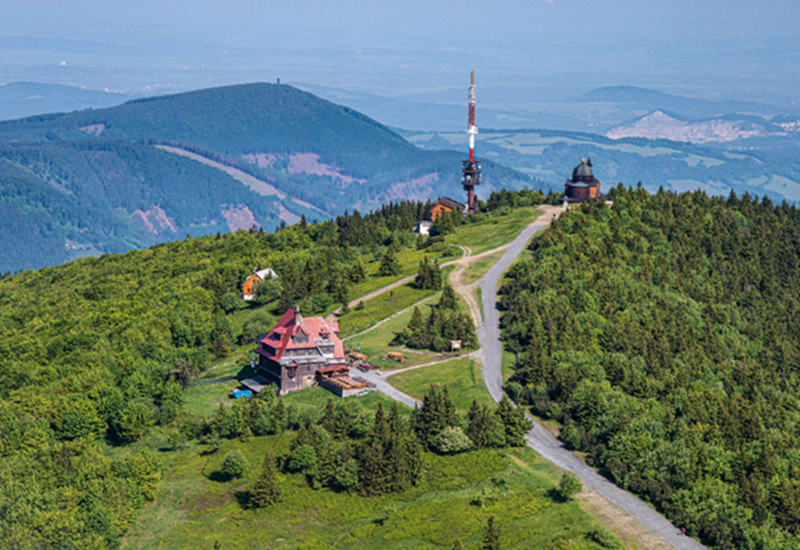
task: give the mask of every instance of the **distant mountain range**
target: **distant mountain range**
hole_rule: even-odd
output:
[[[712,100],[684,97],[647,89],[630,86],[614,86],[597,88],[581,96],[573,101],[581,103],[607,103],[619,105],[620,110],[627,112],[638,111],[651,112],[657,110],[663,110],[685,118],[694,119],[709,118],[733,113],[766,115],[775,114],[780,110],[776,107],[754,102],[729,100]]]
[[[83,89],[79,87],[54,84],[48,84],[28,82],[12,82],[0,86],[0,121],[25,117],[41,113],[56,112],[65,112],[93,108],[100,108],[118,105],[135,97],[128,94]]]
[[[555,98],[552,92],[545,94],[539,89],[484,84],[479,81],[478,92],[478,125],[482,128],[509,129],[526,129],[533,128],[604,133],[622,123],[637,119],[655,111],[660,110],[681,119],[696,120],[729,115],[756,115],[768,118],[788,112],[800,115],[796,105],[774,105],[748,101],[714,100],[685,97],[632,86],[601,87],[575,98]],[[464,90],[452,89],[401,95],[389,98],[363,92],[302,84],[303,88],[332,101],[358,110],[393,127],[417,131],[451,131],[461,129],[465,123]]]
[[[679,192],[700,189],[715,195],[727,195],[732,189],[739,194],[748,192],[752,195],[768,195],[774,200],[800,201],[800,148],[790,142],[784,142],[782,147],[770,146],[767,142],[761,143],[762,149],[740,147],[735,149],[718,144],[712,147],[659,139],[626,138],[617,140],[596,134],[542,130],[495,130],[481,129],[476,147],[478,155],[518,170],[543,181],[545,185],[562,191],[564,183],[571,175],[572,168],[584,158],[592,157],[595,175],[601,180],[603,191],[619,183],[634,187],[639,181],[652,192],[661,187]],[[426,149],[459,149],[464,146],[466,134],[454,132],[409,132],[405,135],[413,143]],[[790,117],[779,121],[783,125],[796,124]]]
[[[790,122],[776,123],[759,116],[733,114],[698,120],[687,120],[681,117],[669,114],[661,110],[656,110],[638,119],[617,125],[605,134],[609,137],[615,139],[631,137],[640,137],[650,139],[664,139],[696,143],[729,142],[757,137],[773,137],[786,136],[790,132],[800,132],[800,127]]]
[[[119,251],[194,234],[261,226],[271,230],[283,221],[294,222],[302,215],[322,219],[354,208],[367,209],[392,200],[433,198],[460,193],[461,152],[421,150],[373,119],[287,85],[248,84],[130,101],[115,107],[29,117],[0,123],[0,237],[5,242],[0,271],[56,264],[82,255]],[[493,189],[535,185],[535,178],[487,161],[480,193],[485,196]]]

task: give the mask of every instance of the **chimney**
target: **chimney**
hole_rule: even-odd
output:
[[[299,304],[294,306],[295,314],[295,324],[304,327],[304,323],[303,318],[300,311],[300,307]]]

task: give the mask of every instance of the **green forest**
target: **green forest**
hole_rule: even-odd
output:
[[[334,104],[292,87],[261,83],[223,87],[132,101],[115,107],[45,115],[0,122],[0,207],[5,215],[0,222],[0,237],[7,243],[0,261],[0,272],[54,265],[79,257],[127,250],[170,240],[228,230],[227,211],[250,210],[243,219],[272,232],[282,220],[295,220],[302,215],[321,220],[353,208],[370,209],[392,200],[441,196],[460,180],[461,154],[453,151],[422,151],[388,128],[358,112]],[[155,148],[159,145],[171,145],[255,177],[260,186],[273,186],[282,196],[264,196],[216,167]],[[489,192],[502,187],[517,189],[531,185],[531,177],[489,161],[484,163],[484,189]],[[250,155],[264,155],[271,159],[269,165],[257,165]],[[137,211],[149,212],[161,211],[143,224]],[[292,154],[300,167],[292,165]]]
[[[621,486],[643,496],[677,525],[717,548],[800,548],[800,410],[800,211],[795,207],[749,196],[713,198],[701,192],[648,194],[644,189],[616,188],[609,193],[613,206],[595,203],[573,208],[531,244],[532,259],[516,263],[501,290],[502,324],[507,349],[521,353],[520,365],[507,385],[508,394],[540,416],[560,422],[563,442]]]
[[[304,221],[271,233],[255,230],[193,238],[130,252],[76,260],[65,265],[0,277],[0,542],[7,548],[116,548],[147,502],[156,498],[163,475],[160,453],[202,443],[213,454],[223,440],[280,434],[286,430],[299,430],[294,450],[304,448],[286,470],[306,472],[311,484],[369,495],[408,489],[413,476],[392,480],[357,477],[357,471],[373,472],[368,461],[385,462],[386,453],[401,452],[391,460],[405,460],[424,451],[447,455],[471,449],[488,449],[516,445],[525,422],[506,408],[474,410],[475,421],[455,416],[447,398],[431,398],[432,408],[423,408],[420,419],[401,420],[390,410],[385,417],[397,435],[399,423],[410,423],[418,437],[395,441],[388,436],[383,421],[341,409],[301,411],[277,401],[253,400],[251,407],[221,407],[216,414],[195,415],[188,412],[184,389],[234,352],[244,357],[256,338],[268,330],[288,305],[300,304],[307,314],[326,314],[349,299],[350,292],[364,293],[386,283],[379,270],[384,257],[394,255],[403,274],[413,273],[420,260],[435,262],[454,247],[445,243],[420,249],[411,228],[430,211],[430,204],[405,202],[386,205],[367,215],[355,211],[314,225]],[[273,267],[281,277],[258,288],[258,300],[248,304],[238,299],[241,284],[254,267]],[[493,222],[509,210],[507,205],[476,217],[469,225]],[[166,448],[143,443],[154,430],[166,434]],[[310,468],[318,458],[327,466],[325,481]],[[236,456],[228,462],[232,473],[241,465]],[[264,499],[273,499],[270,487],[264,486]],[[337,419],[338,432],[326,418]],[[275,457],[287,461],[292,453]]]
[[[229,230],[222,206],[247,207],[259,224],[271,230],[279,225],[277,198],[257,195],[222,171],[153,147],[122,140],[8,144],[0,146],[0,207],[3,212],[0,235],[4,243],[0,272],[54,265],[83,256],[109,252],[117,253],[159,242],[183,238],[186,234],[197,235]],[[149,212],[148,226],[133,212]],[[158,207],[165,217],[153,214],[153,207]]]

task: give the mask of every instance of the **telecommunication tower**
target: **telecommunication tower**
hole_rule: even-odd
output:
[[[467,132],[469,136],[469,159],[462,161],[462,182],[464,190],[468,192],[468,211],[471,215],[476,210],[475,203],[474,187],[481,184],[481,174],[480,161],[475,159],[474,151],[475,143],[475,137],[478,131],[475,121],[476,97],[476,90],[474,78],[474,71],[472,71],[468,97],[468,127]]]

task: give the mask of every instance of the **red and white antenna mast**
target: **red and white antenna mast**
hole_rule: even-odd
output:
[[[469,136],[469,159],[462,162],[462,183],[464,188],[468,193],[468,213],[474,213],[476,209],[475,205],[474,186],[481,184],[481,176],[480,161],[476,160],[474,155],[475,137],[478,131],[475,121],[476,99],[476,89],[474,81],[474,71],[471,72],[471,83],[469,87],[468,104],[468,127],[467,132]]]

